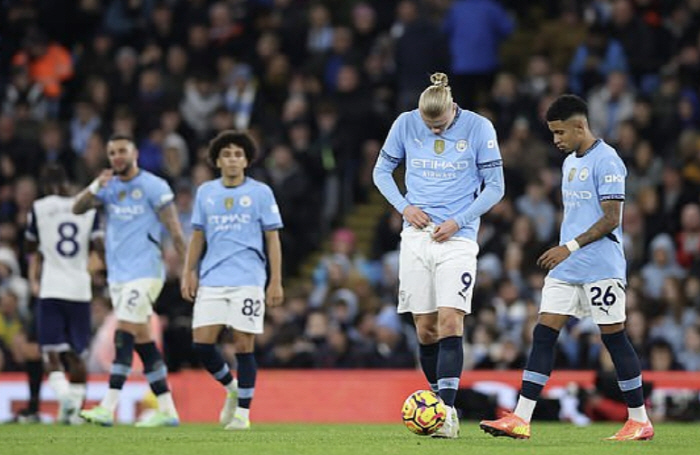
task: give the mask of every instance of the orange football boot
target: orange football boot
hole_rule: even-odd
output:
[[[606,438],[606,440],[614,440],[618,441],[633,440],[651,440],[654,436],[654,429],[650,421],[644,423],[629,419],[628,419],[623,428],[614,435],[610,437]]]
[[[508,413],[503,417],[499,419],[491,421],[487,421],[485,420],[480,422],[480,428],[484,431],[496,437],[505,436],[517,439],[530,439],[530,424],[519,417],[512,413]]]

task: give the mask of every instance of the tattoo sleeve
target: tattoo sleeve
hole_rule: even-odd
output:
[[[72,210],[74,214],[82,214],[86,212],[91,209],[99,207],[101,203],[87,188],[82,191],[76,196],[75,201],[73,205]]]
[[[622,200],[605,200],[600,202],[604,213],[602,217],[583,233],[577,236],[576,240],[581,247],[594,242],[604,237],[612,232],[620,224]]]

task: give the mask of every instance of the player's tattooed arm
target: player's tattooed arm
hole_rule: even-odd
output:
[[[106,185],[113,176],[113,171],[110,169],[104,169],[95,180],[78,194],[73,205],[72,210],[74,214],[82,214],[91,209],[99,207],[101,205],[101,201],[96,196],[100,189]]]
[[[183,232],[178,217],[177,210],[173,202],[168,204],[159,211],[159,219],[168,231],[173,241],[173,244],[181,263],[184,263],[187,245],[185,241]]]
[[[74,214],[82,214],[86,212],[91,209],[96,208],[100,205],[99,200],[95,196],[88,188],[87,188],[80,192],[77,196],[73,205],[72,210]]]
[[[579,246],[576,249],[598,240],[609,234],[619,225],[622,202],[621,200],[607,200],[600,202],[604,215],[586,231],[575,238]],[[566,244],[556,246],[549,249],[542,255],[538,258],[537,263],[540,267],[551,270],[570,256],[572,250]]]
[[[600,202],[604,213],[602,217],[585,232],[576,237],[576,240],[581,247],[594,242],[606,236],[619,226],[621,217],[622,204],[622,200],[605,200]]]

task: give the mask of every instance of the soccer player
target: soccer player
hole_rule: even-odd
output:
[[[384,196],[405,219],[400,252],[399,277],[400,281],[398,313],[412,312],[417,333],[421,366],[432,390],[438,392],[448,409],[446,423],[433,435],[445,438],[458,438],[459,422],[454,405],[463,363],[463,343],[464,317],[471,312],[471,302],[477,265],[478,246],[476,239],[481,216],[500,200],[504,193],[504,181],[501,156],[494,127],[488,119],[454,104],[446,74],[434,73],[431,77],[432,84],[421,93],[418,109],[403,113],[395,121],[382,148],[373,172],[374,182]],[[392,176],[394,170],[403,160],[406,168],[405,183],[407,191],[405,196],[401,194]]]
[[[41,180],[46,196],[34,202],[29,216],[25,236],[29,258],[29,279],[31,287],[38,290],[39,301],[37,306],[38,340],[44,356],[49,385],[54,391],[59,402],[58,422],[72,424],[81,422],[78,415],[85,397],[87,375],[84,356],[89,344],[91,333],[90,301],[92,297],[90,275],[87,268],[91,241],[101,237],[96,210],[90,210],[80,215],[72,214],[73,198],[69,194],[68,180],[64,168],[51,164],[44,170]],[[64,362],[67,367],[68,379],[63,369]]]
[[[628,407],[629,418],[623,428],[608,440],[649,440],[655,435],[645,409],[640,362],[624,330],[626,265],[622,243],[621,215],[625,192],[626,167],[614,149],[593,135],[589,127],[587,104],[577,96],[562,95],[547,109],[546,118],[555,146],[568,155],[563,163],[562,194],[564,213],[560,233],[560,245],[547,250],[536,263],[549,271],[543,287],[539,319],[533,334],[533,345],[523,374],[520,397],[513,413],[494,421],[481,421],[480,427],[491,435],[525,439],[530,438],[530,422],[537,400],[553,369],[555,346],[560,331],[570,317],[591,316],[600,329],[603,341],[615,365],[618,383]]]
[[[113,135],[107,143],[107,152],[111,169],[103,170],[97,178],[77,196],[73,209],[74,213],[83,213],[92,208],[103,206],[106,218],[106,259],[109,288],[113,306],[118,322],[114,338],[116,352],[110,375],[108,391],[98,407],[80,412],[80,416],[88,421],[106,426],[113,425],[113,416],[121,390],[130,372],[134,348],[143,362],[145,375],[153,392],[157,398],[159,411],[136,425],[146,427],[179,425],[179,420],[167,382],[166,367],[153,339],[148,321],[152,314],[152,305],[163,287],[165,267],[162,255],[162,224],[167,229],[180,258],[184,257],[185,243],[170,188],[164,180],[137,167],[138,151],[131,136]]]
[[[229,130],[222,132],[210,142],[209,158],[221,172],[221,178],[203,183],[197,190],[192,217],[193,234],[189,243],[181,287],[183,298],[194,302],[193,319],[193,334],[194,348],[206,369],[228,392],[219,420],[227,430],[246,430],[250,428],[249,409],[254,392],[257,369],[254,354],[255,334],[262,333],[266,305],[276,306],[282,302],[283,296],[281,273],[281,248],[278,231],[283,225],[272,190],[268,186],[245,175],[245,170],[255,157],[256,149],[252,139],[246,134]],[[226,326],[232,327],[237,360],[237,380],[233,376],[216,347],[217,337]],[[270,274],[266,290],[266,263],[269,259]]]

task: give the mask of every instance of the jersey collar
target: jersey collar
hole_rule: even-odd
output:
[[[575,151],[574,156],[577,158],[583,158],[595,148],[602,142],[601,139],[596,139],[594,143],[579,156]]]

